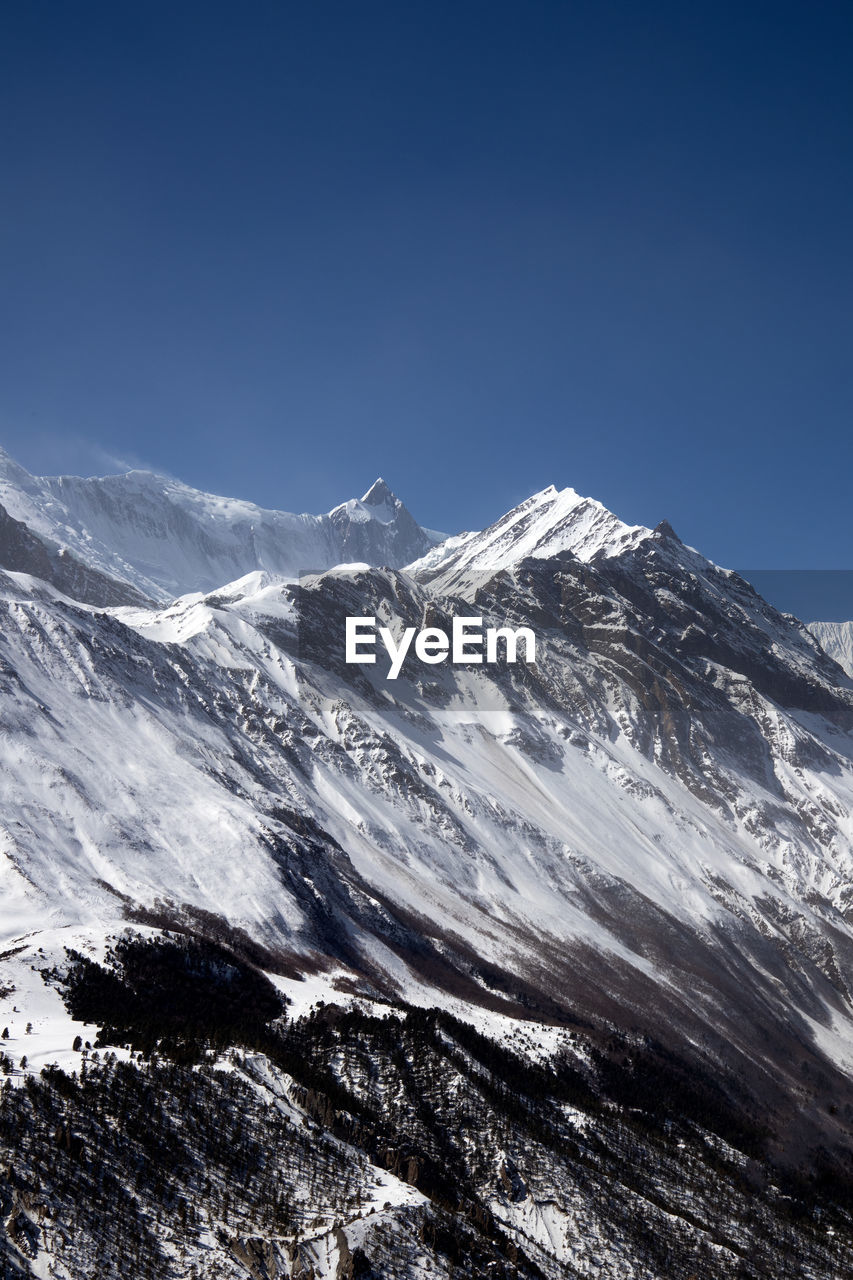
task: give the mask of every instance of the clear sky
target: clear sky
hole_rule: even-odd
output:
[[[94,473],[142,464],[204,488],[288,509],[323,511],[383,475],[424,524],[450,531],[484,525],[533,490],[554,482],[599,498],[626,520],[652,524],[666,516],[684,539],[725,565],[852,568],[853,5],[846,3],[560,0],[253,0],[246,4],[13,0],[0,7],[0,443],[30,470]]]

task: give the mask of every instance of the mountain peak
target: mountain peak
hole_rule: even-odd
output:
[[[362,503],[369,506],[394,505],[399,501],[382,477],[378,477],[361,499]]]
[[[547,558],[569,550],[582,561],[589,561],[596,555],[616,555],[651,532],[643,526],[627,526],[596,500],[584,497],[571,488],[558,489],[551,485],[524,500],[484,531],[464,534],[447,540],[407,569],[426,576],[424,580],[434,583],[440,579],[445,590],[457,590],[475,577],[509,568],[526,558]]]
[[[672,541],[680,544],[681,541],[669,521],[663,518],[654,528],[653,533],[659,540]]]

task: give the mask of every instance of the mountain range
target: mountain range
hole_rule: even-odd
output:
[[[365,561],[398,567],[426,553],[443,536],[421,528],[380,477],[361,499],[352,499],[319,516],[265,510],[252,503],[203,493],[172,479],[139,470],[101,478],[33,477],[0,449],[0,537],[4,537],[3,565],[26,570],[26,566],[10,563],[8,521],[24,523],[30,538],[38,539],[48,555],[59,555],[98,577],[96,590],[70,590],[71,596],[92,603],[125,603],[131,594],[161,604],[188,592],[209,591],[258,569],[286,578],[307,569],[324,569],[346,561]],[[67,580],[55,581],[62,590],[71,585]],[[117,584],[109,589],[104,578]]]
[[[1,1193],[8,1275],[90,1275],[128,1274],[257,1276],[839,1276],[853,1274],[853,867],[853,682],[832,634],[776,611],[742,578],[684,545],[670,526],[634,527],[570,489],[543,489],[486,529],[447,538],[421,527],[383,481],[323,516],[291,515],[201,493],[145,471],[101,479],[31,477],[3,454],[0,481],[0,637],[2,812],[0,1022],[7,1023],[8,1069],[0,1130],[10,1174]],[[346,616],[374,616],[390,629],[449,627],[455,615],[536,630],[537,660],[476,665],[404,663],[399,679],[343,659]],[[188,1008],[212,1009],[236,973],[250,995],[203,1026],[184,1010],[169,1033],[171,1003],[189,982],[208,984]],[[231,1154],[201,1142],[213,1115],[235,1118]],[[141,1118],[154,1106],[172,1145],[151,1155]],[[95,1148],[106,1151],[109,1185],[85,1163]]]

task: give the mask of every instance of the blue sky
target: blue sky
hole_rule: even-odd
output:
[[[853,7],[837,4],[436,0],[225,4],[28,3],[5,4],[0,15],[1,275],[0,442],[30,470],[96,472],[138,463],[171,473],[197,486],[288,509],[324,510],[383,474],[422,522],[448,531],[484,525],[533,490],[555,482],[598,497],[626,520],[653,524],[666,516],[682,537],[725,565],[853,568],[850,524],[853,168]]]

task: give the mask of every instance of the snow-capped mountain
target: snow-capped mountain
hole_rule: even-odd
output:
[[[208,591],[258,569],[292,579],[305,570],[324,569],[348,560],[400,566],[426,553],[443,535],[423,530],[380,478],[360,500],[352,500],[321,516],[266,510],[252,503],[203,493],[173,479],[145,471],[96,478],[32,476],[0,450],[0,507],[57,551],[63,550],[106,578],[115,580],[154,601],[164,602],[189,591]],[[118,593],[112,602],[124,603]]]
[[[305,952],[317,947],[315,903],[281,866],[296,857],[292,814],[308,816],[325,848],[323,907],[337,919],[338,948],[376,983],[388,982],[375,953],[387,947],[387,908],[353,906],[352,889],[409,913],[413,938],[441,931],[446,959],[461,945],[528,984],[555,946],[610,956],[624,982],[688,983],[687,972],[657,956],[656,912],[694,943],[721,923],[759,939],[762,901],[787,918],[834,956],[835,932],[849,907],[852,775],[845,748],[853,721],[851,682],[822,652],[806,629],[770,610],[746,584],[683,547],[670,531],[630,531],[623,552],[607,541],[584,562],[562,547],[576,539],[577,526],[548,491],[536,499],[537,545],[553,551],[513,563],[507,539],[500,541],[491,575],[484,551],[456,600],[496,621],[535,622],[541,638],[538,665],[494,669],[406,667],[393,691],[374,670],[344,664],[341,620],[346,613],[371,613],[398,627],[449,617],[455,603],[422,560],[407,571],[338,568],[295,585],[257,574],[207,595],[195,593],[163,609],[118,608],[98,613],[67,600],[33,577],[8,573],[3,580],[7,747],[3,787],[7,828],[6,899],[31,903],[31,928],[46,913],[84,924],[119,900],[146,907],[163,898],[214,911],[271,944]],[[631,934],[645,921],[641,951],[627,943],[619,902],[630,902]],[[498,524],[528,532],[529,503]],[[708,1017],[725,1016],[721,991],[714,1007]]]
[[[480,577],[517,564],[526,557],[545,559],[567,549],[585,562],[597,554],[612,555],[624,551],[651,532],[641,526],[626,525],[594,499],[582,497],[569,487],[560,491],[550,485],[520,504],[482,532],[470,532],[446,539],[410,567],[419,578],[445,590],[456,590]]]
[[[309,997],[342,1006],[322,1025],[308,1020],[277,1068],[273,1048],[227,1066],[268,1102],[396,1171],[386,1208],[408,1261],[383,1260],[380,1276],[432,1274],[413,1258],[453,1199],[435,1169],[469,1188],[453,1220],[512,1247],[521,1276],[666,1276],[779,1274],[780,1203],[799,1167],[819,1167],[840,1186],[853,1143],[853,682],[797,620],[774,611],[746,582],[683,545],[668,525],[635,529],[571,490],[544,489],[487,530],[416,551],[404,569],[389,564],[428,538],[383,483],[323,518],[262,513],[263,548],[248,572],[209,584],[243,536],[245,508],[149,477],[116,477],[131,515],[110,504],[111,482],[20,481],[8,467],[3,505],[45,540],[66,519],[75,556],[93,546],[91,568],[153,591],[175,527],[177,578],[196,573],[192,591],[168,603],[85,604],[31,567],[0,574],[2,917],[8,993],[1,1006],[19,1053],[26,1002],[40,1009],[40,966],[60,982],[64,943],[101,958],[107,935],[135,926],[213,941],[265,970],[305,1013]],[[458,614],[537,631],[537,662],[427,666],[410,657],[392,683],[383,666],[344,662],[344,618],[373,615],[390,629],[444,627]],[[630,1093],[653,1059],[662,1081],[681,1080],[666,1120],[689,1153],[698,1200],[688,1209],[674,1144],[632,1130],[634,1112],[657,1115],[650,1092]],[[828,1277],[853,1234],[825,1196],[835,1242],[797,1227],[786,1240],[803,1272]],[[624,1177],[671,1251],[658,1261],[592,1189]],[[337,1236],[341,1205],[318,1214],[311,1266],[322,1276],[350,1264]],[[459,1117],[473,1088],[499,1113],[457,1147],[435,1117]],[[308,1275],[308,1264],[267,1237],[268,1261],[236,1274]],[[370,1116],[410,1096],[399,1136],[376,1138]],[[344,1240],[379,1258],[384,1246],[348,1207]],[[344,562],[288,582],[285,566],[308,568],[305,538]],[[408,1006],[445,1010],[428,1035],[410,1008],[397,1032],[379,1015]],[[464,1274],[507,1274],[496,1255],[481,1256],[458,1245]],[[769,1269],[738,1272],[763,1220]],[[36,1025],[27,1057],[36,1065],[56,1060],[57,1044]],[[365,1202],[379,1198],[380,1174],[373,1165],[356,1175]],[[72,1028],[53,989],[44,1027]],[[519,1046],[515,1068],[474,1034]],[[447,1061],[415,1086],[425,1047]],[[725,1229],[714,1215],[720,1184],[735,1206]],[[438,1275],[452,1274],[449,1245],[428,1257]],[[299,1062],[311,1060],[326,1073],[299,1084]],[[762,1188],[761,1212],[749,1210],[748,1179]],[[548,1089],[563,1101],[554,1113],[541,1110]],[[110,524],[125,541],[110,561]]]

